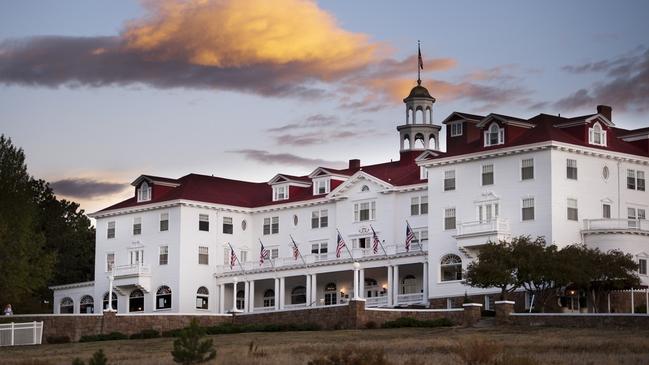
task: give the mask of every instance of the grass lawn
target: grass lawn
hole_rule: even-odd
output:
[[[572,329],[549,328],[490,327],[486,328],[416,328],[268,333],[250,333],[210,336],[214,341],[217,352],[216,364],[230,365],[253,364],[275,365],[284,364],[305,364],[316,357],[342,351],[358,351],[363,349],[385,352],[385,357],[390,364],[465,364],[458,353],[474,352],[483,355],[490,353],[500,354],[501,363],[526,365],[539,364],[586,364],[590,365],[649,364],[649,331],[626,330]],[[15,364],[70,364],[76,356],[86,360],[98,349],[103,349],[111,364],[135,364],[140,365],[173,363],[170,353],[174,339],[168,338],[143,340],[130,340],[0,348],[0,363],[4,365]],[[248,352],[251,341],[258,347],[257,352]]]

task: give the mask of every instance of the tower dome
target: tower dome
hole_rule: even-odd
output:
[[[409,94],[403,101],[406,102],[410,99],[415,98],[424,98],[432,100],[433,104],[435,102],[435,98],[431,96],[428,90],[428,89],[423,86],[421,86],[421,80],[418,80],[418,85],[412,88]]]

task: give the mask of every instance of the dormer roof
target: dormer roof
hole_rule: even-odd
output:
[[[130,184],[133,186],[138,186],[144,181],[146,181],[153,184],[165,186],[175,187],[179,185],[178,180],[174,179],[156,176],[150,175],[141,175]]]
[[[303,187],[307,187],[311,186],[311,182],[309,178],[301,176],[295,176],[283,174],[276,174],[268,183],[268,185],[273,185],[286,183],[290,185]]]
[[[470,121],[478,123],[479,122],[485,118],[485,116],[478,115],[460,112],[455,112],[451,113],[443,122],[442,120],[442,124],[446,124],[459,120],[463,120]]]
[[[524,119],[495,113],[491,113],[483,118],[476,126],[479,128],[487,128],[493,121],[497,121],[503,124],[513,125],[518,127],[529,128],[533,128],[534,124],[530,123]]]

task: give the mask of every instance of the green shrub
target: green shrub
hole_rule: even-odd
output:
[[[70,337],[65,335],[61,335],[63,336],[47,336],[46,338],[46,342],[49,344],[56,344],[67,343],[71,342]]]
[[[129,337],[122,333],[118,332],[112,332],[108,334],[90,335],[86,335],[81,337],[79,342],[90,342],[101,341],[118,340],[129,339],[127,338]]]
[[[128,338],[133,339],[147,339],[156,338],[160,337],[160,332],[154,329],[146,329],[134,334],[133,334]]]
[[[414,318],[408,317],[402,317],[392,321],[388,321],[382,324],[382,328],[391,328],[414,327],[444,327],[453,326],[454,322],[449,319],[444,317],[436,319],[430,320],[418,320]]]
[[[191,322],[190,325],[182,330],[179,337],[174,341],[172,355],[174,361],[185,365],[194,364],[210,361],[216,357],[216,351],[213,346],[213,341],[209,339],[202,340],[205,335],[205,329],[200,327],[195,317]]]

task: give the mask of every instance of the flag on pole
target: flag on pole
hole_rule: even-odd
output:
[[[405,247],[407,252],[409,252],[411,244],[411,243],[415,237],[414,232],[411,228],[408,222],[407,221],[406,234]]]
[[[377,254],[379,249],[380,241],[377,234],[373,228],[374,227],[371,227],[373,234],[373,244],[372,246],[374,255],[375,254]]]
[[[340,232],[338,230],[338,235],[337,239],[336,256],[338,258],[340,258],[342,250],[342,249],[346,247],[346,244]]]
[[[418,66],[420,70],[423,70],[423,61],[419,44],[418,45]]]
[[[259,258],[260,266],[264,265],[263,264],[265,259],[269,259],[270,257],[270,250],[266,249],[265,248],[263,244],[260,239],[261,250],[260,248],[260,260]]]
[[[293,256],[294,260],[297,260],[300,255],[300,252],[298,247],[296,243],[292,237],[291,236],[291,240],[293,245]]]
[[[231,245],[230,246],[230,269],[233,269],[237,261],[237,257],[235,252]]]

